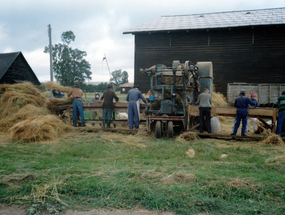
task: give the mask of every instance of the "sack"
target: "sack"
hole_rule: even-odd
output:
[[[219,133],[221,132],[221,128],[220,123],[218,116],[216,117],[212,117],[211,119],[211,123],[210,121],[211,125],[211,132]]]

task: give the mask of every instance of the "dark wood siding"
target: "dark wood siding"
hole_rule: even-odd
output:
[[[149,88],[149,79],[146,74],[139,73],[139,68],[147,68],[160,63],[164,64],[170,67],[173,60],[179,60],[182,62],[189,60],[194,63],[201,61],[213,61],[214,84],[217,91],[222,93],[226,96],[227,83],[239,82],[258,83],[285,83],[285,63],[284,59],[285,53],[285,28],[282,24],[281,26],[267,26],[220,29],[210,30],[181,31],[160,33],[142,34],[135,34],[135,83],[140,85],[143,92],[147,92]]]
[[[21,53],[15,60],[9,68],[5,74],[2,78],[0,82],[1,83],[13,84],[14,83],[20,81],[27,81],[31,82],[36,85],[40,85],[40,83],[32,70],[25,59]]]

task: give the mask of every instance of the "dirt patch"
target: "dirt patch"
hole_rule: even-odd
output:
[[[159,213],[155,211],[143,210],[144,209],[140,209],[136,210],[112,210],[110,211],[106,210],[102,210],[82,211],[76,211],[68,210],[63,214],[66,215],[175,215],[175,213],[171,212],[163,212]],[[27,211],[19,206],[15,206],[15,205],[10,206],[0,205],[0,215],[26,215],[27,213]]]

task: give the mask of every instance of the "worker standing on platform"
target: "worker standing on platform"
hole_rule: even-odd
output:
[[[100,95],[97,93],[95,93],[95,98],[94,96],[91,100],[92,103],[97,103],[98,101],[99,99],[100,101]],[[92,120],[95,120],[97,115],[97,112],[95,111],[93,111],[92,116]],[[96,125],[94,124],[96,123],[92,123],[92,126]]]
[[[206,124],[208,133],[211,133],[211,122],[210,124],[211,116],[211,111],[212,103],[211,96],[208,89],[206,88],[198,97],[197,104],[199,104],[200,125],[200,133],[203,133],[204,127],[204,119],[206,116]]]
[[[114,91],[112,91],[112,84],[110,84],[107,86],[107,90],[106,90],[101,98],[101,100],[105,100],[103,102],[102,109],[103,107],[103,117],[102,128],[105,128],[105,121],[107,117],[107,128],[111,128],[110,126],[113,110],[113,99],[115,98],[116,101],[119,101],[119,99],[116,95]]]
[[[277,124],[277,135],[281,137],[282,133],[282,128],[285,118],[285,91],[283,91],[281,97],[280,95],[275,103],[274,103],[273,107],[279,107],[278,119]],[[285,133],[284,131],[284,135],[285,137]]]
[[[129,90],[128,95],[127,93],[126,101],[128,101],[128,117],[129,129],[133,130],[133,126],[135,126],[135,130],[139,128],[140,118],[139,113],[140,115],[140,99],[142,99],[145,104],[147,103],[146,100],[139,89],[139,85],[135,85],[133,89]]]
[[[252,92],[251,95],[251,100],[256,103],[256,107],[260,106],[259,105],[259,103],[257,99],[257,95],[256,92]],[[255,122],[257,121],[257,118],[251,118],[247,120],[247,129],[246,129],[249,133],[250,131],[250,122],[251,120]],[[256,123],[254,123],[253,126],[253,130],[255,131],[257,127]],[[251,108],[254,106],[249,105],[249,108]]]
[[[85,127],[85,122],[83,110],[82,100],[83,92],[79,87],[79,83],[75,83],[74,87],[67,96],[70,97],[72,94],[73,104],[73,126],[76,127],[77,125],[77,119],[76,121],[77,115],[77,110],[79,111],[80,119],[81,117],[82,127]]]
[[[242,120],[242,123],[241,136],[246,136],[246,129],[248,114],[248,106],[249,104],[255,107],[257,105],[251,99],[245,96],[245,91],[243,90],[240,91],[240,95],[239,97],[235,99],[234,107],[238,108],[237,109],[236,113],[236,117],[232,133],[231,135],[236,135],[238,129],[240,125],[240,121]]]

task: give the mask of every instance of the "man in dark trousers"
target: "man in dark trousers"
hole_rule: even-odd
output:
[[[277,135],[281,137],[282,133],[282,128],[285,118],[285,91],[283,91],[281,95],[282,96],[279,96],[277,100],[274,104],[273,107],[279,107],[278,119],[277,124]],[[285,133],[284,131],[284,135],[285,137]]]
[[[77,115],[77,110],[79,111],[80,119],[81,117],[82,127],[85,127],[85,122],[83,110],[82,99],[83,92],[79,87],[79,83],[75,83],[75,85],[74,87],[67,96],[70,97],[72,94],[73,104],[73,126],[76,127],[77,125],[77,119],[76,121]]]
[[[142,99],[145,104],[147,103],[146,100],[139,89],[139,85],[135,85],[133,89],[129,90],[126,99],[127,102],[128,100],[128,117],[129,129],[133,130],[133,126],[135,126],[135,129],[138,129],[139,127],[140,120],[139,116],[140,112],[140,99]]]
[[[119,101],[119,99],[116,95],[114,91],[112,91],[112,86],[110,83],[107,87],[107,90],[106,90],[101,98],[101,100],[105,100],[103,102],[102,109],[103,107],[103,121],[102,128],[105,128],[105,121],[107,117],[107,128],[111,128],[110,126],[113,110],[113,99],[115,98],[116,101]]]
[[[204,117],[206,117],[206,124],[208,132],[209,133],[211,133],[211,126],[210,122],[211,118],[211,113],[212,101],[211,96],[208,89],[206,88],[198,97],[197,104],[199,104],[200,125],[200,133],[203,133],[204,127]]]
[[[254,107],[256,107],[256,103],[249,98],[245,96],[245,91],[243,90],[240,91],[240,95],[239,97],[235,99],[234,107],[237,107],[236,116],[235,122],[231,136],[232,135],[236,135],[238,129],[240,125],[240,121],[242,120],[242,123],[241,136],[246,136],[246,129],[248,114],[248,105],[250,105]]]

